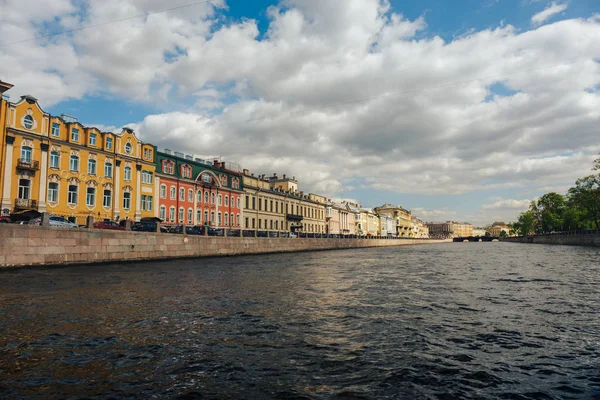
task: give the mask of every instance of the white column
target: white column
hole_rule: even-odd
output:
[[[157,176],[155,176],[154,205],[154,211],[155,217],[160,217],[160,201],[159,203],[160,197],[160,178]]]
[[[48,154],[49,145],[45,143],[41,143],[41,156],[40,181],[38,201],[38,211],[42,213],[46,211],[46,202],[47,180]]]
[[[120,203],[121,199],[120,198],[121,170],[120,166],[121,164],[121,160],[115,160],[115,182],[113,194],[114,198],[113,200],[114,208],[114,217],[115,219],[120,216]]]
[[[16,174],[12,172],[14,167],[13,162],[13,145],[15,138],[11,136],[6,136],[6,142],[7,144],[6,149],[4,169],[2,200],[1,203],[1,210],[7,209],[12,210],[13,208],[11,197],[12,177]]]
[[[140,165],[136,165],[136,194],[135,192],[136,199],[135,197],[136,210],[134,216],[135,221],[139,221],[141,218],[141,172],[142,166]]]

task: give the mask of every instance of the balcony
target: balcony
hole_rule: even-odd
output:
[[[20,169],[26,170],[35,171],[39,170],[39,162],[37,161],[20,158],[17,162],[17,168]]]
[[[287,220],[290,221],[301,221],[303,220],[303,216],[299,215],[291,214],[287,214],[286,217]]]
[[[15,202],[15,210],[30,209],[37,209],[37,202],[36,200],[26,199],[16,199]]]

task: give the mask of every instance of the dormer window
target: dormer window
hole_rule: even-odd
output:
[[[132,143],[126,143],[125,146],[125,153],[130,154],[132,153],[133,149],[132,145],[130,144]]]
[[[71,141],[76,142],[80,141],[79,140],[79,130],[75,128],[73,128],[71,134]]]
[[[110,137],[109,136],[106,140],[106,150],[112,150],[113,144],[113,139]]]
[[[174,172],[174,163],[171,161],[165,161],[167,160],[163,161],[162,166],[163,172],[167,174],[173,174]]]
[[[182,165],[184,166],[181,166],[181,173],[182,177],[187,178],[191,178],[192,174],[192,170],[190,166],[186,165]]]

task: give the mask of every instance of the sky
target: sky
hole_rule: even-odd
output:
[[[0,0],[0,80],[16,85],[7,93],[14,102],[27,93],[36,97],[46,112],[76,116],[81,123],[108,131],[131,127],[144,142],[205,158],[220,157],[258,174],[286,174],[297,177],[301,190],[359,202],[366,208],[388,203],[399,204],[428,221],[459,220],[483,226],[494,221],[514,221],[530,201],[549,191],[564,193],[577,178],[590,174],[593,159],[600,153],[600,65],[600,3],[596,0],[422,0],[415,3],[397,0],[170,0]]]

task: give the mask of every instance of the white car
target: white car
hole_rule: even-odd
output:
[[[78,228],[78,225],[69,221],[63,217],[59,216],[50,216],[49,221],[49,225],[52,226],[61,227]],[[41,225],[41,217],[28,221],[30,225]]]

